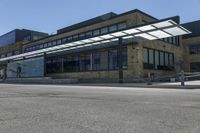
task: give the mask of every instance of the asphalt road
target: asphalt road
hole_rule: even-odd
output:
[[[200,89],[192,90],[159,89],[143,88],[124,88],[120,87],[116,88],[108,87],[69,86],[47,85],[12,85],[0,84],[0,133],[200,133]]]

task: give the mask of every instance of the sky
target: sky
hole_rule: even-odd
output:
[[[110,12],[114,12],[120,14],[134,9],[138,9],[159,19],[170,17],[178,15],[181,17],[181,23],[189,22],[191,21],[200,20],[200,0],[0,0],[0,35],[4,34],[16,28],[21,29],[30,29],[38,31],[45,32],[51,34],[55,34],[58,29],[66,27],[97,16]]]

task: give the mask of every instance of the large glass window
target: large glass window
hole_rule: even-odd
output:
[[[92,52],[94,53],[80,54],[82,53],[71,55],[67,55],[59,57],[54,57],[48,58],[46,64],[48,73],[69,72],[79,72],[79,71],[83,72],[87,71],[108,70],[114,70],[118,69],[118,49],[116,48],[114,49],[102,51]],[[123,48],[122,53],[122,58],[123,68],[126,69],[127,67],[127,48]]]
[[[174,54],[170,53],[157,50],[153,49],[144,48],[143,53],[144,51],[144,60],[143,58],[144,64],[144,69],[148,69],[163,70],[172,70],[174,66]]]
[[[118,69],[118,54],[117,50],[109,50],[109,69],[112,70]]]
[[[164,66],[164,52],[160,52],[160,66]]]
[[[92,57],[92,61],[93,65],[91,66],[93,66],[93,70],[100,70],[101,60],[101,53],[99,52],[95,53],[94,53]]]
[[[58,57],[54,58],[50,58],[48,59],[47,57],[46,64],[46,72],[49,73],[58,73],[62,72],[62,58],[56,58]]]
[[[73,55],[68,55],[64,57],[63,60],[63,68],[64,72],[74,72],[79,71],[79,62],[78,58],[79,60],[78,56],[75,55],[71,56]]]
[[[165,53],[165,66],[169,66],[169,54],[167,53]]]
[[[99,51],[101,52],[97,52],[93,53],[93,62],[92,60],[93,64],[92,67],[93,65],[93,70],[107,70],[108,68],[108,51]]]
[[[122,51],[122,64],[124,69],[126,69],[128,66],[128,61],[127,48],[123,48]]]
[[[80,65],[80,71],[87,71],[91,70],[91,54],[84,54],[82,55],[79,56],[80,61],[79,59],[80,63],[79,62]]]
[[[155,51],[155,69],[158,69],[159,65],[159,51]]]
[[[143,52],[144,63],[148,63],[148,50],[149,49],[145,48],[144,47]]]

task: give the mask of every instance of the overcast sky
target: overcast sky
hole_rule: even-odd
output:
[[[122,13],[130,10],[137,9],[141,10],[159,19],[179,15],[182,23],[191,21],[200,20],[200,0],[0,0],[0,35],[4,34],[12,30],[17,28],[21,29],[23,28],[35,30],[50,33],[56,33],[57,29],[59,29],[82,21],[104,14],[108,12]]]

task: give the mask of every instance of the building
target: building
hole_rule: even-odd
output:
[[[46,33],[30,30],[24,29],[16,29],[14,30],[9,32],[5,34],[0,36],[0,58],[3,58],[12,56],[21,54],[23,50],[23,46],[25,43],[40,39],[48,36],[48,34]],[[7,66],[7,62],[0,62],[0,69],[2,73],[2,69],[5,69]]]
[[[14,30],[9,32],[1,36],[0,37],[0,47],[3,47],[9,45],[15,44],[16,42],[27,41],[29,42],[32,41],[45,37],[49,36],[47,35],[49,34],[45,33],[30,30],[24,29],[16,29]]]
[[[123,81],[127,82],[142,81],[151,73],[157,78],[170,77],[178,73],[182,70],[191,71],[193,67],[192,63],[197,63],[200,62],[200,58],[196,57],[190,57],[188,51],[189,45],[193,45],[190,39],[197,41],[198,37],[194,37],[190,30],[186,24],[181,25],[179,21],[180,18],[177,16],[159,20],[137,9],[122,14],[110,13],[58,30],[56,34],[24,44],[22,48],[22,54],[14,56],[1,58],[0,62],[8,62],[6,69],[8,78],[24,77],[22,78],[34,77],[71,78],[78,79],[84,81],[99,81],[110,82]],[[190,58],[197,58],[194,62],[190,62]],[[193,23],[189,23],[188,25],[193,25]]]
[[[190,30],[192,33],[193,34],[184,35],[183,38],[184,54],[184,61],[185,59],[184,65],[184,69],[185,71],[196,72],[200,72],[200,20],[198,21],[196,21],[183,24],[183,26]]]

